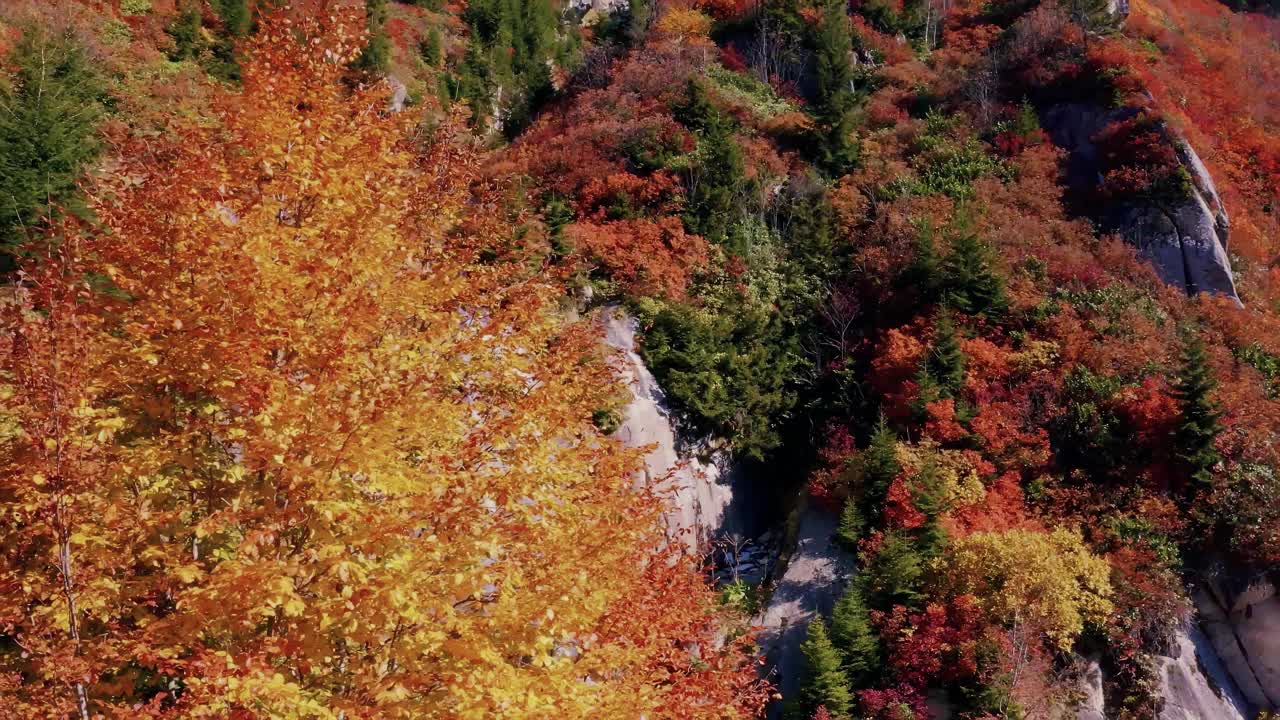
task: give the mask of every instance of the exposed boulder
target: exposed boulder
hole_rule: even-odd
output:
[[[659,385],[636,350],[636,320],[617,307],[605,307],[602,312],[606,343],[620,351],[620,374],[632,392],[632,398],[624,410],[622,422],[614,435],[630,447],[649,447],[644,459],[644,470],[636,476],[636,486],[649,485],[671,493],[671,504],[664,517],[668,539],[674,542],[682,542],[692,552],[700,552],[722,533],[744,533],[745,529],[730,508],[734,500],[734,484],[741,480],[741,472],[730,461],[726,453],[712,453],[709,462],[698,459],[695,448],[688,448],[681,442]]]
[[[1158,720],[1242,720],[1253,717],[1249,707],[1219,661],[1210,642],[1200,630],[1194,625],[1176,634],[1172,657],[1157,656],[1155,660],[1162,687],[1163,706]]]
[[[1105,698],[1102,669],[1098,658],[1094,656],[1085,659],[1078,678],[1079,702],[1075,709],[1076,715],[1076,720],[1106,720],[1105,707]]]
[[[1217,577],[1197,589],[1193,596],[1203,628],[1218,656],[1245,698],[1255,707],[1272,710],[1280,709],[1280,603],[1274,584],[1263,578],[1233,585]]]
[[[1239,303],[1228,254],[1229,219],[1218,195],[1211,176],[1193,148],[1167,128],[1162,128],[1165,139],[1172,145],[1179,163],[1190,179],[1187,197],[1173,203],[1121,202],[1095,209],[1094,213],[1104,226],[1119,233],[1149,259],[1164,281],[1183,288],[1190,294],[1205,292],[1226,296]],[[1101,182],[1099,157],[1094,138],[1112,123],[1133,117],[1139,110],[1130,107],[1110,109],[1089,103],[1060,103],[1043,112],[1043,124],[1053,142],[1069,152],[1067,171],[1068,184],[1076,188],[1092,188]]]

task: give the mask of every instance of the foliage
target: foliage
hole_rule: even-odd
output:
[[[831,621],[830,636],[833,644],[842,656],[844,673],[853,687],[865,687],[877,676],[881,667],[881,656],[878,636],[873,627],[870,614],[862,598],[860,591],[856,584],[849,586],[834,607]]]
[[[896,179],[889,189],[893,193],[924,195],[943,194],[958,199],[972,198],[974,182],[982,177],[1005,172],[1005,167],[999,159],[989,154],[979,141],[971,137],[958,136],[955,121],[936,111],[929,111],[924,131],[916,139],[916,151],[911,161],[916,177]]]
[[[387,36],[385,27],[387,19],[387,0],[365,0],[366,31],[367,37],[365,44],[353,66],[370,73],[382,73],[387,69],[390,55],[390,42]]]
[[[897,436],[889,426],[885,417],[881,414],[867,447],[862,456],[864,502],[869,515],[878,519],[883,511],[883,503],[890,485],[903,469],[898,460]]]
[[[994,263],[989,248],[983,244],[974,232],[967,232],[962,229],[951,240],[950,249],[942,268],[942,281],[944,296],[948,305],[963,313],[998,316],[1007,309],[1008,303],[1003,278],[991,268]]]
[[[955,539],[941,563],[941,570],[947,584],[958,594],[974,594],[994,618],[1028,623],[1040,629],[1061,649],[1068,650],[1087,623],[1102,625],[1112,610],[1108,563],[1087,551],[1079,534],[1065,529],[1042,532],[1014,528],[1004,532],[981,532]]]
[[[910,533],[905,531],[892,531],[884,537],[877,552],[867,560],[862,578],[865,596],[870,607],[883,610],[896,605],[914,606],[922,598],[921,587],[926,569]]]
[[[742,156],[733,136],[733,126],[729,118],[711,104],[702,85],[691,80],[687,87],[688,98],[677,112],[677,116],[697,133],[698,142],[695,165],[691,172],[689,197],[684,219],[690,230],[717,244],[731,244],[730,234],[739,215],[743,192],[745,188]],[[746,249],[740,246],[732,248],[741,255]]]
[[[641,315],[644,332],[643,357],[666,391],[697,428],[729,439],[737,451],[756,458],[777,446],[780,440],[775,420],[794,405],[795,394],[787,385],[799,360],[795,347],[789,345],[780,320],[765,307],[753,304],[729,313],[711,312],[669,303]]]
[[[842,507],[839,520],[835,534],[835,538],[847,548],[853,549],[857,547],[859,541],[863,538],[867,525],[858,501],[850,498]]]
[[[938,386],[939,397],[954,397],[964,386],[966,358],[961,348],[951,313],[944,307],[937,314],[934,321],[933,336],[922,369]]]
[[[211,118],[175,119],[166,139],[117,131],[121,166],[89,198],[101,225],[60,223],[60,242],[44,249],[3,301],[0,377],[5,396],[0,477],[0,619],[13,642],[0,646],[0,683],[12,714],[24,717],[597,717],[746,718],[759,711],[763,692],[742,643],[717,644],[715,600],[692,563],[661,551],[658,499],[632,486],[638,455],[600,437],[590,420],[615,385],[590,324],[568,324],[556,312],[561,288],[529,273],[520,246],[507,246],[506,218],[468,206],[493,207],[453,123],[429,142],[408,142],[414,116],[382,113],[384,91],[343,85],[344,65],[358,55],[359,13],[272,14],[248,41],[241,92],[210,86]]]
[[[563,67],[571,64],[577,52],[578,36],[572,32],[561,32],[558,19],[549,0],[477,0],[468,3],[461,17],[470,29],[465,56],[459,69],[461,94],[470,104],[473,112],[472,122],[478,130],[487,130],[493,120],[497,120],[508,137],[513,137],[528,126],[535,110],[553,94],[551,65]]]
[[[828,0],[823,4],[822,17],[814,36],[816,97],[815,110],[818,117],[816,142],[818,163],[831,174],[837,176],[844,174],[857,161],[857,145],[853,137],[854,123],[853,113],[857,101],[853,90],[854,80],[851,62],[853,46],[846,4],[843,0]]]

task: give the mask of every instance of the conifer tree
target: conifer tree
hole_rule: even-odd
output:
[[[91,69],[82,49],[69,38],[38,27],[29,27],[5,61],[16,70],[10,85],[0,84],[0,184],[0,272],[12,270],[12,254],[38,231],[44,217],[76,204],[76,183],[83,167],[97,155],[98,147],[94,132],[102,111],[99,99],[104,95],[100,80]]]
[[[432,27],[424,39],[421,41],[419,50],[423,59],[429,66],[434,68],[439,67],[443,59],[443,41],[438,27]]]
[[[926,565],[940,555],[947,538],[940,521],[942,513],[946,510],[941,479],[936,463],[932,458],[927,458],[917,473],[912,485],[912,500],[914,505],[925,517],[925,522],[916,533],[918,555]]]
[[[1209,364],[1203,341],[1195,330],[1185,332],[1181,360],[1181,370],[1174,386],[1174,395],[1179,405],[1179,419],[1175,434],[1176,450],[1179,458],[1186,464],[1192,480],[1199,486],[1209,486],[1214,468],[1222,459],[1216,448],[1216,440],[1222,429],[1220,422],[1222,411],[1213,397],[1217,384]]]
[[[928,373],[938,384],[938,388],[942,397],[953,397],[963,388],[966,360],[949,310],[944,307],[939,309],[934,324],[934,336],[925,363]]]
[[[387,15],[387,0],[365,0],[366,16],[366,26],[368,34],[367,42],[360,55],[354,63],[356,67],[367,72],[376,73],[384,72],[387,68],[390,57],[390,43],[386,33],[385,26]]]
[[[857,584],[848,588],[833,609],[830,635],[833,643],[842,656],[844,671],[853,687],[866,687],[874,678],[875,672],[880,666],[880,651],[879,638],[872,625],[869,613]]]
[[[902,470],[897,457],[897,436],[889,426],[885,417],[882,413],[863,456],[863,486],[864,504],[868,517],[879,517],[889,486]]]
[[[854,125],[853,114],[857,101],[853,88],[853,73],[851,65],[852,41],[846,0],[826,0],[814,41],[816,60],[816,107],[818,118],[817,154],[820,164],[833,175],[841,175],[857,161],[857,149],[852,136]]]
[[[973,232],[961,231],[952,241],[952,245],[943,267],[946,301],[957,310],[970,314],[999,315],[1007,309],[1008,302],[1003,280],[992,268],[988,249]]]
[[[915,288],[925,301],[932,301],[937,299],[941,288],[943,275],[942,262],[939,256],[935,240],[935,231],[931,224],[922,224],[919,229],[913,243],[914,250],[912,260],[905,274],[905,281]]]
[[[816,617],[809,623],[806,639],[800,646],[806,660],[807,672],[801,691],[801,698],[808,715],[824,705],[833,718],[849,718],[853,700],[849,679],[842,668],[842,657],[832,643],[825,624],[820,617]]]
[[[238,38],[246,36],[250,30],[251,16],[247,0],[217,0],[214,4],[226,32],[230,36]]]
[[[865,570],[863,576],[865,598],[872,607],[885,611],[896,604],[914,606],[921,598],[919,586],[924,573],[924,564],[913,539],[909,534],[896,530],[886,535],[880,550]]]
[[[738,198],[742,188],[744,172],[742,155],[733,136],[733,121],[710,102],[704,87],[699,83],[691,79],[687,85],[685,101],[674,109],[678,118],[699,135],[698,150],[700,159],[694,171],[696,175],[695,181],[690,183],[689,200],[686,208],[685,223],[690,231],[701,235],[711,242],[722,244],[726,243],[738,214]]]
[[[866,525],[865,519],[858,502],[851,497],[843,506],[836,533],[836,539],[850,549],[854,549],[862,536]]]

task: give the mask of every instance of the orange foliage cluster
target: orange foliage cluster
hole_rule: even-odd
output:
[[[616,381],[590,322],[566,323],[555,312],[562,288],[534,273],[493,209],[496,189],[475,181],[476,161],[455,118],[432,139],[414,137],[414,115],[387,113],[388,88],[348,85],[345,67],[362,43],[360,15],[316,3],[301,17],[269,16],[244,49],[243,88],[211,87],[212,116],[173,119],[168,137],[122,132],[109,138],[121,152],[118,168],[90,190],[95,224],[65,223],[0,300],[0,498],[0,624],[11,647],[0,649],[0,716],[8,718],[602,718],[643,714],[657,718],[746,718],[758,713],[765,691],[741,643],[718,641],[718,607],[695,567],[663,550],[659,498],[632,485],[640,454],[601,436],[590,416],[609,400]]]
[[[1125,39],[1114,48],[1114,62],[1128,68],[1158,100],[1159,110],[1186,134],[1212,172],[1232,220],[1232,251],[1261,265],[1264,274],[1280,252],[1280,76],[1280,19],[1259,14],[1235,13],[1215,0],[1154,0],[1135,4],[1125,28]],[[1277,297],[1275,288],[1265,289],[1268,300]],[[1272,285],[1276,280],[1258,278],[1254,282]]]

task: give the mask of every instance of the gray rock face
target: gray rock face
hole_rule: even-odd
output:
[[[1083,671],[1080,675],[1078,689],[1081,696],[1079,703],[1076,709],[1076,720],[1106,720],[1105,707],[1105,701],[1102,671],[1097,656],[1088,658],[1085,662]]]
[[[1227,250],[1229,235],[1229,219],[1218,195],[1211,176],[1193,148],[1166,129],[1166,136],[1191,181],[1189,197],[1169,206],[1153,203],[1121,203],[1097,209],[1096,213],[1105,225],[1116,230],[1150,260],[1163,281],[1183,288],[1190,294],[1205,292],[1229,297],[1239,304]],[[1131,117],[1137,112],[1133,108],[1108,109],[1085,103],[1062,103],[1044,112],[1043,124],[1054,143],[1069,152],[1067,172],[1069,183],[1078,188],[1093,187],[1100,182],[1098,154],[1093,138],[1111,123]]]
[[[1174,647],[1175,657],[1159,657],[1155,659],[1162,684],[1163,707],[1158,720],[1246,720],[1253,717],[1248,706],[1219,662],[1210,642],[1200,630],[1194,625],[1177,634]]]
[[[804,659],[799,647],[805,637],[807,624],[819,613],[827,616],[842,593],[853,570],[853,559],[831,540],[838,521],[833,515],[813,507],[807,507],[802,512],[798,529],[796,547],[766,606],[753,624],[761,628],[758,640],[777,688],[784,698],[795,696],[804,672]],[[776,718],[780,710],[776,703],[769,716]]]
[[[1280,709],[1280,599],[1273,584],[1265,580],[1258,580],[1232,592],[1219,582],[1211,582],[1196,591],[1193,596],[1202,625],[1210,643],[1227,671],[1247,701],[1254,707],[1271,710]]]
[[[649,447],[644,459],[644,470],[636,478],[637,486],[650,485],[670,493],[671,503],[664,516],[668,541],[683,543],[690,552],[698,553],[721,532],[738,532],[736,524],[728,510],[734,497],[733,482],[738,474],[723,455],[705,463],[683,451],[661,388],[635,349],[636,321],[618,308],[603,308],[602,319],[607,344],[621,351],[620,374],[632,391],[632,399],[625,408],[623,420],[615,435],[629,447]]]

